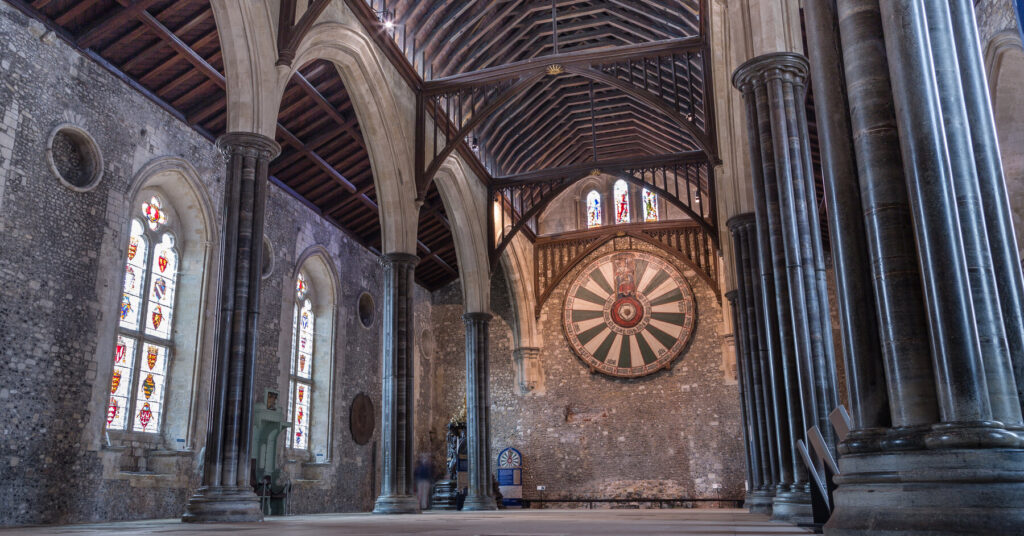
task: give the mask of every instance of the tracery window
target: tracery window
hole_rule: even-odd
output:
[[[174,234],[164,228],[168,222],[161,199],[154,195],[149,201],[142,204],[140,217],[132,219],[123,281],[107,418],[107,429],[152,433],[159,432],[167,383],[168,364],[171,357],[172,324],[179,257],[176,247]]]
[[[630,223],[629,189],[626,181],[620,179],[615,182],[613,189],[613,195],[615,211],[615,224]]]
[[[602,221],[602,211],[600,195],[595,189],[588,193],[586,200],[587,227],[590,228],[600,226]]]
[[[313,386],[312,375],[315,317],[306,276],[300,272],[296,280],[296,299],[293,311],[293,335],[290,368],[288,419],[292,424],[288,445],[296,449],[308,449],[310,423],[312,419],[311,404]]]
[[[644,219],[645,222],[653,222],[658,221],[659,217],[658,204],[658,198],[656,194],[647,189],[642,189],[642,196]]]

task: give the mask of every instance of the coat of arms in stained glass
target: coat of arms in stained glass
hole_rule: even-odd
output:
[[[155,196],[141,206],[143,219],[132,219],[121,296],[118,307],[118,336],[114,347],[107,420],[107,429],[146,432],[159,432],[166,388],[169,348],[178,262],[174,236],[167,231],[157,236],[156,229],[168,222],[161,200]]]
[[[590,228],[601,225],[602,219],[602,213],[600,195],[597,191],[591,191],[587,196],[586,200],[587,220],[587,227]]]
[[[156,196],[152,196],[150,201],[142,205],[143,212],[147,220],[147,223],[150,229],[155,231],[162,225],[167,224],[167,218],[162,205],[162,201]]]
[[[642,194],[644,217],[644,222],[654,222],[659,220],[658,199],[656,194],[647,189],[643,189]]]
[[[628,223],[630,220],[630,207],[628,195],[628,186],[625,180],[619,180],[614,184],[613,191],[613,195],[615,210],[615,224]]]
[[[312,393],[312,377],[315,319],[310,291],[305,274],[301,273],[297,276],[295,285],[296,301],[293,311],[293,322],[292,349],[290,361],[290,371],[288,417],[292,423],[289,444],[292,448],[301,449],[308,448],[309,423],[311,418],[310,401]]]

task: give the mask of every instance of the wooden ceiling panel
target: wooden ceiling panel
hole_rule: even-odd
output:
[[[405,40],[414,40],[427,65],[427,79],[436,79],[551,54],[643,43],[693,36],[700,34],[700,4],[698,0],[556,0],[551,2],[530,0],[400,0],[389,2],[369,0],[372,9],[392,11],[397,23],[404,28]]]
[[[537,85],[508,103],[475,132],[483,143],[493,148],[494,166],[498,173],[506,175],[565,165],[601,160],[608,151],[622,156],[623,151],[615,148],[615,139],[641,142],[639,150],[629,156],[664,154],[697,150],[701,147],[692,136],[656,110],[617,89],[594,83],[580,76],[562,76]],[[558,149],[582,141],[592,148],[590,152],[575,159],[563,159]]]

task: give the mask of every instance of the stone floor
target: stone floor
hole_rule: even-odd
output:
[[[0,530],[0,535],[57,536],[61,535],[174,536],[232,534],[237,532],[239,536],[388,535],[463,535],[469,536],[566,535],[608,536],[659,535],[694,535],[725,536],[784,535],[805,534],[809,532],[784,523],[772,522],[766,517],[738,509],[691,510],[667,509],[663,510],[533,510],[486,513],[427,513],[417,516],[378,516],[370,514],[327,514],[269,518],[264,524],[188,525],[175,520],[162,520],[23,528]]]

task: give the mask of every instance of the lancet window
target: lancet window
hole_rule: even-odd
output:
[[[647,189],[642,189],[642,197],[644,220],[646,222],[655,222],[659,220],[658,199],[657,194],[654,193]]]
[[[306,276],[300,272],[295,283],[296,298],[293,313],[293,333],[290,366],[288,419],[292,424],[288,443],[290,447],[305,450],[309,448],[309,431],[312,418],[311,407],[313,380],[312,376],[315,317],[313,310],[313,303]]]
[[[600,194],[595,190],[593,190],[588,193],[586,200],[587,227],[590,228],[600,226],[602,222],[602,210]]]
[[[615,182],[613,189],[613,196],[615,212],[615,224],[630,223],[630,214],[629,189],[626,181],[620,179]]]
[[[117,338],[114,350],[109,402],[106,419],[107,429],[151,433],[159,432],[163,414],[169,362],[171,358],[175,292],[177,283],[179,257],[174,234],[167,229],[168,219],[161,198],[154,196],[141,205],[139,214],[131,220],[130,231],[118,318]]]

